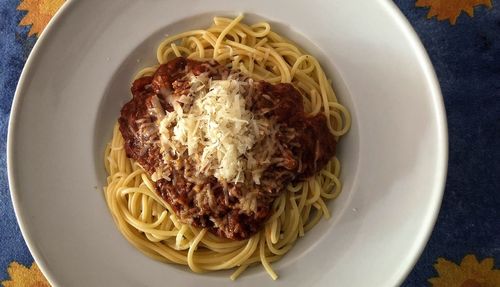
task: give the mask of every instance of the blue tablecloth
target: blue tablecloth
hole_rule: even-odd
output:
[[[500,1],[476,0],[395,0],[421,38],[435,67],[441,86],[447,113],[450,147],[448,177],[441,211],[435,228],[424,252],[403,286],[489,286],[500,287],[500,58]],[[64,0],[0,0],[0,256],[0,280],[4,286],[48,286],[26,247],[15,218],[9,192],[6,167],[6,140],[9,114],[16,85],[25,62],[39,34]]]

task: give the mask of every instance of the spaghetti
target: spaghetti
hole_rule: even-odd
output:
[[[296,240],[317,224],[322,217],[329,218],[330,214],[325,201],[338,197],[341,191],[340,172],[340,163],[336,157],[329,161],[322,170],[306,180],[287,186],[287,190],[274,200],[270,216],[261,230],[249,238],[242,240],[231,240],[217,236],[203,229],[181,222],[172,207],[157,194],[153,180],[136,161],[127,157],[124,140],[117,124],[114,128],[112,140],[106,147],[104,162],[108,176],[104,191],[106,202],[119,229],[129,242],[148,256],[161,261],[189,266],[192,271],[201,272],[235,269],[230,279],[235,280],[248,266],[260,263],[274,280],[278,277],[269,264],[277,261],[292,248]],[[215,60],[256,80],[264,80],[270,83],[290,83],[301,93],[306,114],[312,116],[322,113],[326,116],[328,128],[337,140],[349,130],[351,118],[347,109],[338,103],[330,83],[316,59],[273,31],[268,23],[262,22],[250,26],[242,23],[242,14],[234,19],[215,17],[213,25],[205,30],[193,30],[166,38],[159,46],[157,52],[158,63],[163,64],[175,57],[185,57],[202,61]],[[159,65],[140,70],[135,79],[154,74]]]

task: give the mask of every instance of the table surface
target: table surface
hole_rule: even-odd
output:
[[[418,262],[402,286],[428,286],[487,287],[500,286],[500,9],[500,0],[394,0],[397,5],[409,20],[420,37],[430,56],[440,82],[446,108],[449,132],[449,164],[447,181],[441,211],[430,239]],[[0,0],[0,231],[0,281],[3,286],[49,286],[33,260],[25,244],[16,221],[9,192],[6,165],[6,141],[9,115],[16,85],[25,62],[38,36],[64,0]]]

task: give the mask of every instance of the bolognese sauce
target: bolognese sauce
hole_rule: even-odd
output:
[[[308,178],[323,168],[335,153],[336,139],[329,131],[324,114],[320,113],[312,117],[305,114],[301,94],[289,83],[273,84],[263,81],[255,81],[236,70],[232,70],[213,61],[199,61],[178,57],[158,67],[154,75],[139,78],[133,82],[131,89],[133,98],[123,106],[119,120],[120,131],[125,140],[125,148],[127,156],[137,161],[155,182],[156,191],[173,209],[180,220],[197,227],[204,228],[221,237],[237,240],[246,239],[258,232],[270,215],[273,201],[285,191],[288,184]],[[206,118],[211,119],[216,116],[210,114],[203,118],[212,109],[208,97],[217,95],[215,90],[227,92],[236,89],[231,98],[232,107],[243,117],[239,118],[226,117],[221,119],[227,121],[231,134],[220,133],[222,122],[201,122]],[[232,156],[220,161],[222,146],[209,149],[208,131],[218,141],[227,141],[227,150]],[[206,125],[205,133],[194,133],[200,129],[200,125]],[[217,104],[225,108],[224,98],[219,98]],[[197,113],[197,118],[189,117],[192,111]]]

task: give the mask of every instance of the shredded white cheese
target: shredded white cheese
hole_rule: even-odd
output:
[[[174,111],[166,114],[160,122],[160,137],[162,145],[165,151],[170,151],[177,155],[187,152],[188,156],[197,162],[197,174],[214,175],[217,179],[229,182],[245,182],[245,171],[249,166],[246,160],[250,159],[250,167],[255,160],[253,156],[248,153],[255,144],[261,132],[259,127],[263,126],[262,120],[256,120],[251,112],[246,109],[243,95],[249,83],[234,79],[212,81],[203,74],[197,77],[191,76],[190,99],[182,98],[175,100],[172,104]],[[257,184],[260,176],[252,173],[252,178]]]

